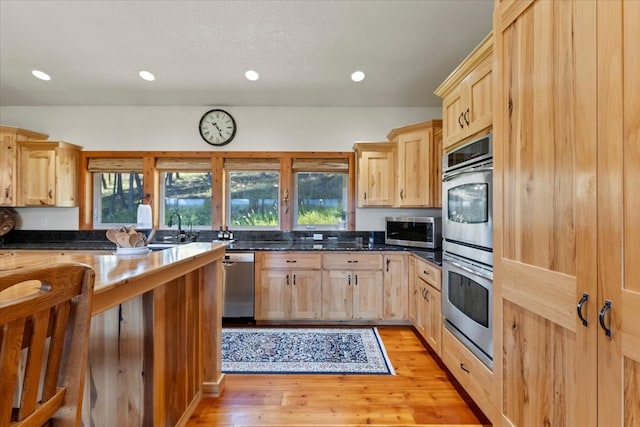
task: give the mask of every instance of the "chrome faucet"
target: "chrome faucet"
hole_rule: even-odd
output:
[[[176,211],[171,214],[169,218],[168,224],[169,228],[173,226],[173,220],[174,216],[177,217],[178,223],[178,228],[177,241],[181,241],[183,233],[181,227],[181,218],[178,212]]]

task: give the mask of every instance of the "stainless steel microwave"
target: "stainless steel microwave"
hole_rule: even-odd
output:
[[[385,234],[385,243],[391,245],[395,245],[434,249],[440,248],[442,243],[442,217],[386,217]]]

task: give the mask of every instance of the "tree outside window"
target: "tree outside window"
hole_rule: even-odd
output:
[[[295,213],[294,224],[297,229],[333,229],[343,227],[346,217],[348,194],[347,188],[348,178],[348,173],[322,172],[297,172],[294,176],[296,194],[295,201]]]
[[[259,229],[269,228],[277,229],[279,225],[279,172],[275,171],[229,171],[227,175],[227,205],[228,223],[232,228]]]

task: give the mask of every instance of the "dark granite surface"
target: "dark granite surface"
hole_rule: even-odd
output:
[[[313,241],[313,232],[290,232],[270,231],[262,232],[240,231],[235,233],[235,240],[229,243],[227,250],[231,252],[250,251],[385,251],[411,252],[437,265],[442,265],[442,252],[438,250],[432,251],[384,244],[384,237],[380,238],[379,232],[317,231],[323,234],[323,241]],[[77,231],[46,231],[15,230],[0,238],[0,249],[41,249],[84,250],[115,250],[116,246],[106,238],[105,230]],[[151,243],[159,245],[188,243],[193,239],[198,242],[217,241],[217,232],[208,230],[196,232],[184,242],[178,242],[176,230],[159,230]]]

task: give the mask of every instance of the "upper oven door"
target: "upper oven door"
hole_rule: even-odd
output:
[[[443,234],[445,241],[467,244],[483,248],[492,249],[493,245],[492,233],[493,229],[492,222],[492,161],[472,168],[466,168],[443,175],[443,195],[442,199],[443,209]]]

